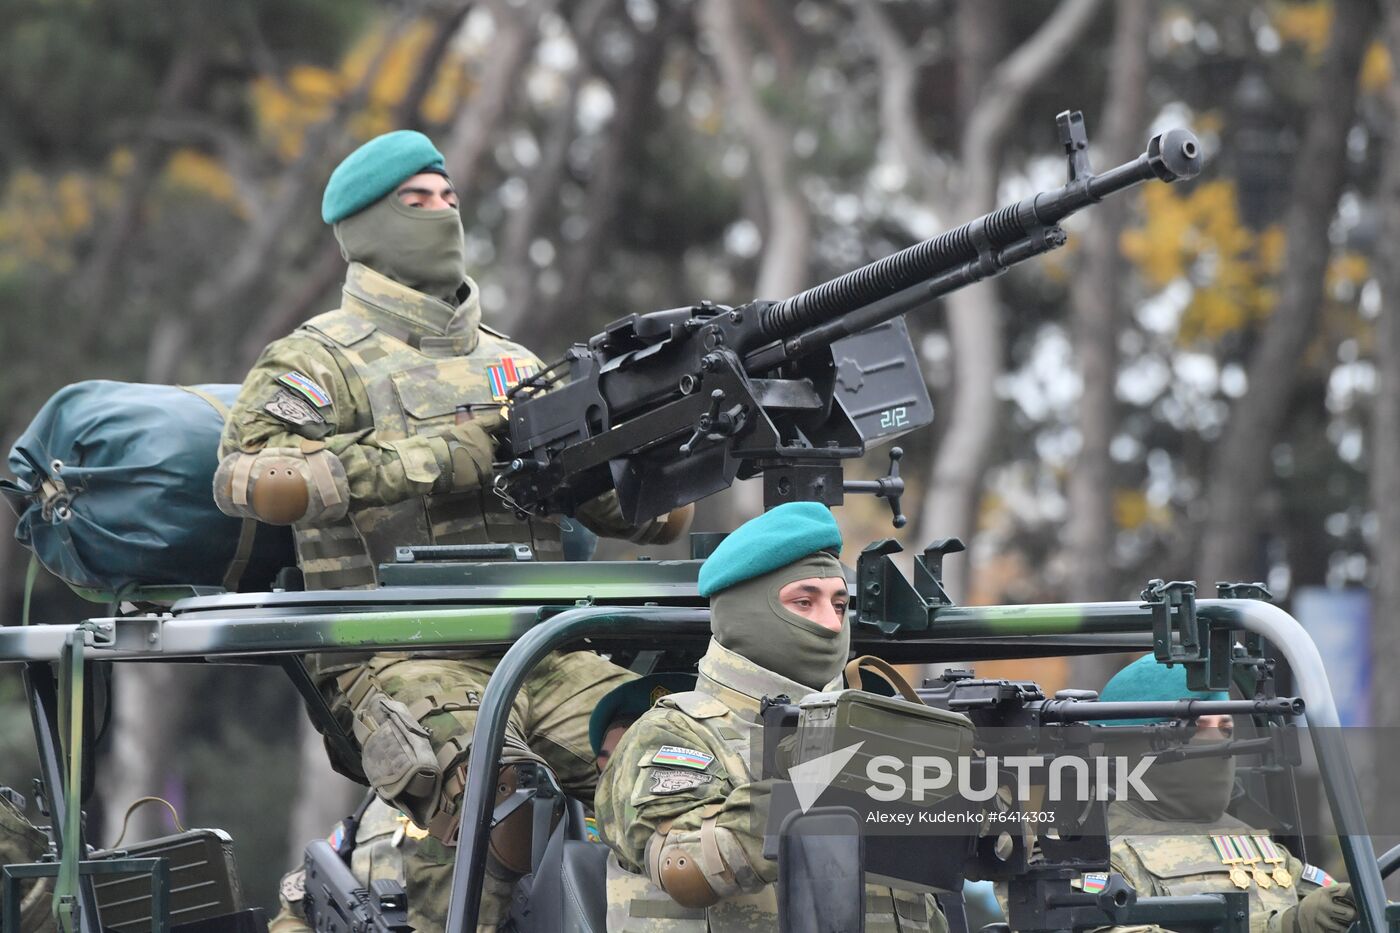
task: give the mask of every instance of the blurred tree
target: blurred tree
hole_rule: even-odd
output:
[[[1259,547],[1258,495],[1269,488],[1271,452],[1282,427],[1299,361],[1307,347],[1324,294],[1324,278],[1330,253],[1328,231],[1346,176],[1346,139],[1354,119],[1359,71],[1378,15],[1374,0],[1336,0],[1328,48],[1315,83],[1314,95],[1294,169],[1290,206],[1284,217],[1286,252],[1278,301],[1247,366],[1248,392],[1232,408],[1229,424],[1212,459],[1197,574],[1199,580],[1260,578],[1264,569]]]

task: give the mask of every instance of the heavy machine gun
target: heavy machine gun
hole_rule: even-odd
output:
[[[930,422],[934,413],[901,315],[1066,243],[1061,220],[1103,198],[1147,180],[1173,181],[1198,174],[1201,163],[1199,143],[1189,130],[1175,129],[1154,137],[1139,158],[1099,174],[1091,172],[1082,113],[1065,111],[1057,116],[1059,137],[1068,158],[1068,182],[1057,190],[1041,192],[781,301],[756,300],[735,308],[708,302],[619,319],[547,369],[511,389],[510,442],[513,455],[497,476],[496,491],[522,513],[572,513],[578,505],[615,488],[625,518],[636,523],[726,488],[735,480],[764,474],[766,507],[799,499],[838,505],[846,492],[868,492],[889,500],[897,527],[903,524],[896,450],[888,476],[873,482],[845,483],[840,461],[863,455],[868,444],[890,440]]]
[[[1272,696],[1272,682],[1259,683],[1252,699],[1155,702],[1100,702],[1092,690],[1065,690],[1048,699],[1035,682],[975,679],[969,670],[949,670],[913,692],[894,674],[891,683],[904,699],[875,695],[859,689],[812,694],[796,703],[785,697],[764,703],[764,776],[792,782],[795,793],[776,785],[765,854],[776,857],[781,829],[800,809],[808,816],[833,807],[853,814],[864,831],[862,869],[878,882],[959,892],[965,880],[986,880],[1005,885],[1011,929],[1031,931],[1069,930],[1176,917],[1177,929],[1194,928],[1172,899],[1144,898],[1111,873],[1107,804],[1110,794],[1125,795],[1129,770],[1188,757],[1259,756],[1264,767],[1299,763],[1295,730],[1279,728],[1306,711],[1302,698]],[[1198,716],[1230,715],[1260,728],[1261,737],[1191,745]],[[1293,828],[1285,815],[1293,802],[1290,785],[1283,797],[1268,787],[1259,809],[1282,811],[1266,828]],[[1216,929],[1233,908],[1222,902],[1194,904],[1201,926]],[[844,763],[821,776],[822,790],[802,796],[821,760]],[[1170,720],[1158,725],[1114,725],[1160,717]],[[1085,875],[1102,879],[1094,889],[1076,887]],[[1250,669],[1256,660],[1240,655],[1235,663]],[[1078,767],[1082,784],[1063,779]],[[1104,770],[1091,780],[1090,762]]]

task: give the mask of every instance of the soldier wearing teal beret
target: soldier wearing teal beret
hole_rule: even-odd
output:
[[[1250,933],[1342,933],[1357,916],[1348,885],[1335,882],[1326,872],[1301,862],[1279,843],[1226,812],[1234,790],[1235,760],[1229,756],[1150,764],[1140,779],[1156,799],[1114,800],[1108,808],[1112,866],[1143,896],[1166,896],[1244,890],[1250,894]],[[1185,669],[1180,663],[1169,667],[1148,654],[1119,671],[1101,691],[1101,700],[1119,702],[1174,701],[1189,699],[1227,700],[1225,691],[1194,691],[1187,687]],[[1230,715],[1198,716],[1192,746],[1224,742],[1234,731]],[[1114,753],[1151,754],[1149,740],[1133,737]],[[1116,720],[1116,726],[1153,724],[1163,719]]]
[[[308,590],[376,586],[377,570],[401,545],[525,543],[545,560],[563,557],[558,522],[517,515],[490,491],[506,392],[545,367],[530,350],[482,324],[478,285],[467,275],[463,226],[456,192],[438,149],[420,132],[400,131],[373,138],[353,152],[330,175],[321,208],[349,264],[340,308],[315,317],[267,347],[248,376],[225,425],[213,494],[223,512],[295,528],[298,559]],[[411,923],[420,930],[444,927],[463,783],[477,705],[497,658],[310,655],[308,665],[336,715],[361,745],[359,760],[336,762],[341,771],[362,775],[380,796],[430,833],[405,859]],[[511,781],[517,762],[543,762],[574,796],[591,797],[598,775],[588,744],[588,716],[602,696],[633,676],[590,651],[548,655],[522,687],[522,706],[535,715],[512,717],[502,775]],[[485,928],[506,920],[513,881],[531,865],[529,820],[506,820],[494,832],[480,917]],[[633,527],[622,521],[614,495],[585,504],[577,518],[597,533],[653,544],[683,533],[689,516],[682,512]]]
[[[712,640],[699,665],[695,690],[662,696],[623,735],[603,772],[595,800],[599,830],[613,851],[608,862],[608,930],[652,929],[645,918],[663,918],[664,930],[716,933],[777,931],[776,864],[763,856],[763,834],[771,798],[771,783],[753,774],[753,762],[761,758],[759,711],[763,697],[787,696],[794,702],[815,691],[837,687],[849,653],[850,629],[845,571],[835,555],[843,543],[838,525],[824,504],[786,503],[748,522],[727,537],[702,565],[698,590],[710,599]],[[945,931],[946,923],[929,895],[868,884],[866,930]]]

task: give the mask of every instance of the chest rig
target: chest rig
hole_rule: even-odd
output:
[[[437,435],[473,412],[502,405],[504,390],[527,368],[542,369],[539,360],[525,348],[484,330],[461,336],[420,336],[404,330],[397,332],[351,310],[342,309],[317,316],[302,326],[301,332],[326,346],[340,362],[346,377],[360,382],[369,408],[340,417],[340,432],[371,430],[378,445],[393,448],[394,442],[424,434]],[[389,505],[354,510],[336,527],[298,529],[298,550],[309,588],[374,585],[376,565],[393,560],[396,546],[423,544],[528,543],[542,560],[562,558],[559,526],[544,519],[519,520],[490,489],[490,476],[479,485],[457,492],[415,497]],[[429,483],[438,478],[438,463],[409,447],[400,451],[408,480]]]

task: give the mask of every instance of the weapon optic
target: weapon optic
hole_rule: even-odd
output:
[[[839,505],[846,492],[866,492],[889,500],[897,527],[902,524],[897,451],[887,477],[862,483],[845,483],[841,461],[863,455],[868,444],[892,440],[933,420],[932,405],[901,315],[1066,243],[1060,221],[1076,211],[1140,182],[1194,177],[1200,170],[1199,143],[1189,130],[1175,129],[1153,138],[1139,158],[1099,174],[1091,172],[1082,114],[1066,111],[1057,116],[1058,135],[1067,155],[1068,183],[1056,190],[1041,192],[781,301],[756,300],[735,308],[706,303],[618,319],[548,369],[511,389],[510,459],[499,468],[495,492],[520,513],[572,513],[582,503],[615,488],[624,518],[636,523],[726,488],[735,480],[763,474],[766,507],[800,499]]]

